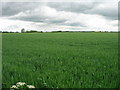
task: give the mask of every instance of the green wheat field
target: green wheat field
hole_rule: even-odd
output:
[[[57,33],[3,33],[2,36],[2,56],[3,68],[2,73],[3,81],[3,88],[8,88],[18,82],[25,82],[28,84],[34,85],[37,88],[114,88],[118,87],[118,33],[102,32],[68,32],[64,33],[61,32]]]

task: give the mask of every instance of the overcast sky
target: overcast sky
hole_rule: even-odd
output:
[[[2,14],[0,17],[0,30],[5,31],[19,31],[22,29],[20,28],[25,28],[25,30],[51,31],[55,31],[59,30],[64,31],[70,30],[68,31],[81,31],[85,30],[96,31],[117,31],[118,29],[118,1],[116,0],[112,0],[111,2],[107,0],[101,1],[102,0],[97,0],[85,1],[75,2],[75,0],[71,2],[61,2],[47,2],[49,1],[43,2],[13,2],[9,0],[5,1],[7,2],[2,2]]]

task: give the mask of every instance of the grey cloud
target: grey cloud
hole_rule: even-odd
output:
[[[18,12],[23,12],[27,10],[32,10],[36,8],[36,7],[44,4],[45,3],[40,2],[42,3],[32,2],[3,2],[2,7],[2,16],[10,16],[20,13]]]
[[[66,20],[49,20],[48,22],[50,23],[61,24],[65,23]]]
[[[66,26],[66,25],[69,26],[74,26],[87,27],[79,22],[75,22],[67,23],[66,24],[67,20],[49,20],[48,23],[50,24],[54,24]]]
[[[115,7],[111,6],[111,8],[99,8],[98,10],[97,6],[101,4],[104,5],[104,2],[93,2],[79,3],[75,2],[65,3],[66,2],[62,3],[57,3],[53,2],[55,3],[48,3],[48,7],[49,6],[53,8],[55,8],[60,11],[66,11],[78,13],[92,14],[96,14],[104,16],[109,19],[116,20],[118,19],[117,14],[118,16],[118,11],[117,8],[118,10],[117,6]],[[108,1],[107,3],[109,3]]]
[[[116,8],[112,8],[112,5],[111,8],[103,8],[105,9],[101,8],[102,9],[98,8],[100,9],[95,8],[100,4],[105,4],[102,2],[83,2],[85,3],[78,2],[80,3],[76,2],[7,2],[5,3],[4,1],[2,8],[2,16],[10,16],[20,13],[18,12],[23,12],[27,10],[32,10],[38,7],[39,6],[44,5],[44,4],[49,6],[50,7],[54,8],[59,11],[67,11],[77,13],[93,14],[97,14],[105,16],[107,18],[115,20],[119,18],[117,18],[118,13],[116,12],[118,12]]]
[[[55,8],[59,11],[68,11],[73,12],[80,13],[84,12],[84,10],[90,9],[94,7],[96,4],[93,2],[86,2],[82,3],[78,2],[58,2],[60,3],[50,2],[52,3],[47,3],[47,5],[53,8]]]
[[[17,18],[11,18],[11,20],[19,20],[26,21],[39,22],[45,22],[44,18],[40,18],[39,16],[39,18],[33,17],[21,17]]]
[[[83,2],[85,3],[78,2],[80,3],[76,2],[5,2],[7,3],[3,3],[2,10],[3,11],[2,14],[4,16],[10,16],[20,13],[18,12],[23,12],[27,10],[32,10],[38,7],[39,6],[44,5],[44,4],[49,6],[50,7],[54,8],[59,11],[66,11],[78,13],[93,14],[99,14],[104,16],[108,18],[115,19],[117,19],[117,10],[116,8],[112,8],[112,5],[110,9],[108,8],[103,8],[105,9],[101,8],[102,9],[98,8],[100,9],[95,8],[100,4],[105,4],[102,2]]]
[[[73,23],[67,24],[70,26],[75,26],[86,27],[86,26],[82,24],[75,22],[77,23]]]
[[[108,8],[99,8],[95,7],[91,9],[84,11],[85,14],[89,14],[87,13],[92,14],[96,14],[104,16],[109,19],[116,20],[118,19],[118,7],[117,6],[115,7],[112,6]],[[108,3],[109,3],[109,2],[108,1]],[[103,2],[103,4],[104,4],[104,3]]]
[[[117,13],[116,8],[103,8],[105,9],[98,8],[100,9],[96,8],[96,7],[101,4],[105,4],[101,2],[88,2],[84,3],[72,2],[42,2],[44,3],[40,2],[39,3],[37,2],[9,2],[7,3],[3,3],[2,11],[3,9],[2,15],[5,16],[12,16],[17,14],[21,12],[26,12],[27,10],[34,11],[34,9],[35,9],[43,5],[46,5],[52,8],[54,8],[58,11],[62,11],[71,12],[77,13],[92,14],[98,14],[106,17],[107,18],[115,20],[117,19]],[[42,16],[43,15],[32,15],[34,16],[21,17],[13,18],[11,19],[16,19],[25,21],[42,22],[52,24],[66,25],[73,26],[80,26],[85,27],[85,26],[81,24],[76,22],[72,23],[65,23],[66,20],[64,18],[64,20],[51,18]]]

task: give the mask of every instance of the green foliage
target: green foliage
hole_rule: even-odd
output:
[[[23,33],[25,34],[19,33],[4,33],[3,36],[3,54],[2,52],[3,58],[3,79],[4,87],[5,87],[9,88],[12,84],[13,85],[17,82],[25,82],[40,88],[94,88],[113,88],[118,87],[118,52],[117,54],[118,49],[117,44],[118,42],[117,37],[117,33],[78,33],[73,32],[75,33],[70,32],[72,33],[40,33],[42,34],[36,33],[29,33],[31,34]]]

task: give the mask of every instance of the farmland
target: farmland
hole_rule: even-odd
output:
[[[4,88],[8,88],[12,85],[20,81],[23,82],[34,85],[38,88],[45,88],[43,87],[52,88],[113,88],[118,87],[118,34],[116,33],[97,33],[71,32],[67,32],[65,33],[6,33],[2,34],[3,43],[2,50],[3,74],[2,72],[3,78],[3,86]]]

